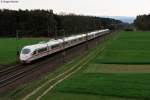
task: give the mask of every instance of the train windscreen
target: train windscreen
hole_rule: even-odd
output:
[[[22,54],[28,54],[32,51],[31,50],[26,48],[27,49],[24,49],[22,50]]]

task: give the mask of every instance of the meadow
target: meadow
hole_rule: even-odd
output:
[[[95,62],[98,63],[121,64],[149,64],[150,62],[150,32],[121,32],[116,40],[109,44],[109,46],[103,52],[100,56],[95,59]]]
[[[110,40],[103,46],[104,50],[100,53],[92,60],[79,72],[68,79],[59,84],[51,91],[46,94],[42,99],[43,100],[51,99],[58,100],[149,100],[150,98],[150,64],[149,66],[150,60],[150,32],[121,32],[116,35],[116,37]]]
[[[15,39],[17,38],[0,38],[0,65],[8,65],[14,63],[16,63],[17,59],[17,57],[16,53],[18,49],[20,51],[23,46],[37,43],[46,39],[42,38],[22,38],[18,40]]]

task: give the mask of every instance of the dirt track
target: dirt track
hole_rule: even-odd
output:
[[[150,71],[150,65],[127,65],[113,64],[92,64],[90,65],[89,65],[87,69],[86,68],[85,73],[130,73],[134,74],[135,73],[149,73]]]

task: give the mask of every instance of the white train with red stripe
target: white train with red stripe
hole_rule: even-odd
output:
[[[109,33],[109,29],[103,29],[105,30],[100,30],[92,32],[86,34],[82,34],[68,37],[62,38],[64,39],[51,40],[47,42],[43,43],[41,43],[33,45],[29,45],[22,48],[20,55],[20,61],[24,63],[28,63],[32,62],[32,61],[40,58],[54,53],[62,50],[73,46],[84,42],[88,40],[93,39],[99,36]]]

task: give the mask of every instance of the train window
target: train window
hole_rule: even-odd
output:
[[[73,39],[71,42],[72,43],[74,43]]]
[[[59,44],[55,45],[53,45],[52,44],[51,49],[59,47]]]
[[[79,40],[83,40],[83,38],[79,38]]]
[[[68,42],[64,42],[63,45],[68,45],[70,43]]]
[[[69,42],[65,42],[66,46]]]
[[[34,55],[36,54],[36,51],[35,51],[31,54]]]
[[[28,54],[32,51],[31,50],[26,48],[27,49],[23,49],[22,54]]]
[[[38,50],[39,54],[41,52],[47,51],[47,48],[42,48]]]

